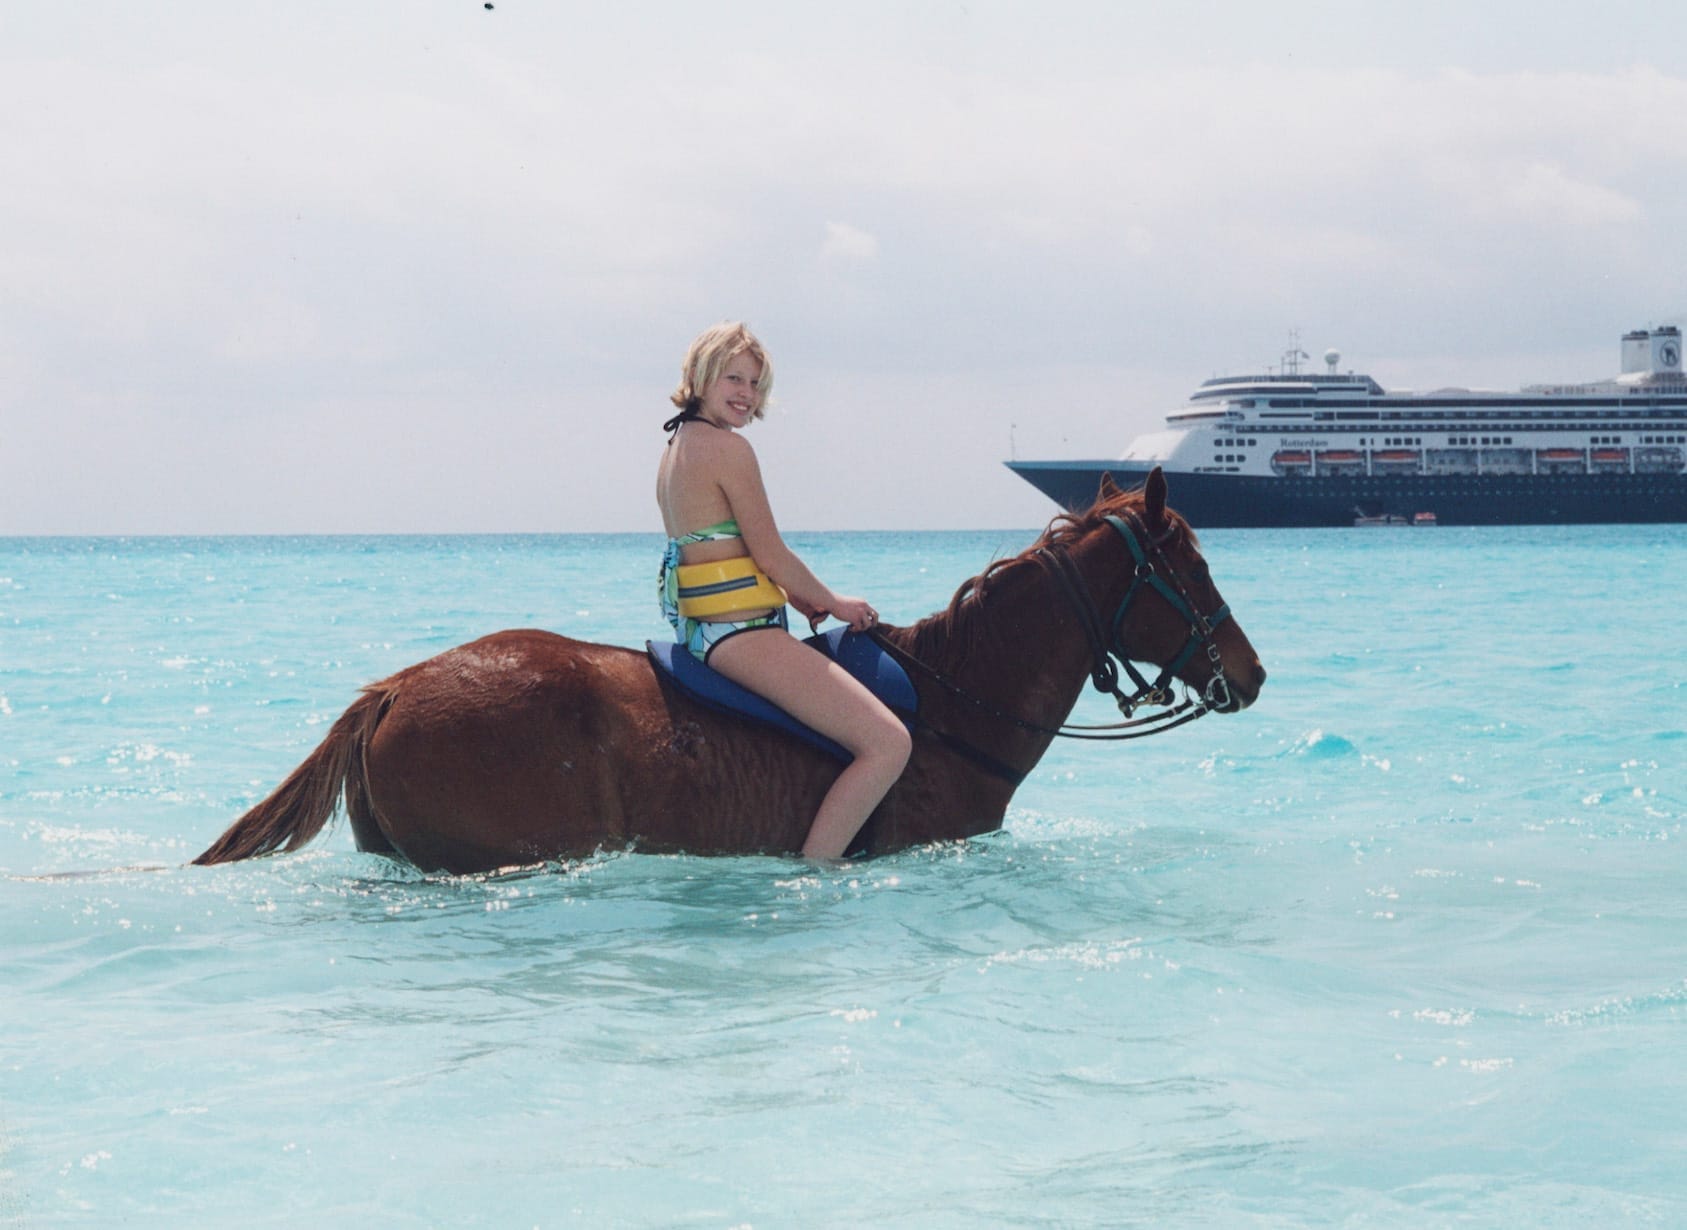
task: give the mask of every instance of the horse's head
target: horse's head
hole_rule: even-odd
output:
[[[1166,504],[1167,483],[1157,466],[1141,491],[1121,492],[1106,480],[1096,506],[1076,523],[1095,522],[1083,536],[1091,549],[1085,553],[1117,574],[1115,605],[1099,613],[1110,621],[1104,631],[1107,647],[1122,661],[1138,687],[1131,704],[1170,704],[1166,692],[1172,678],[1180,680],[1212,710],[1233,713],[1253,704],[1267,675],[1258,656],[1216,588],[1191,527]],[[1161,669],[1159,679],[1149,683],[1130,663],[1146,661]],[[1126,568],[1118,569],[1121,539],[1126,556]]]

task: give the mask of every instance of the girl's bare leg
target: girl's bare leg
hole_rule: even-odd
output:
[[[823,654],[780,630],[756,630],[735,635],[719,644],[708,657],[711,668],[764,697],[853,753],[855,759],[843,770],[825,796],[801,852],[809,858],[840,858],[903,770],[911,749],[911,738],[902,723],[860,683]]]

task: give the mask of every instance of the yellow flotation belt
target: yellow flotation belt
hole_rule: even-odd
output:
[[[678,565],[678,610],[683,617],[707,618],[732,612],[783,606],[789,601],[786,592],[757,567],[752,556],[740,556],[718,561]]]

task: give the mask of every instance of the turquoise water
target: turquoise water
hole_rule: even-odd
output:
[[[355,851],[343,824],[302,854],[205,870],[181,866],[309,752],[363,682],[498,627],[535,626],[629,645],[662,633],[651,596],[659,544],[652,536],[394,539],[0,540],[0,1226],[480,1226],[1687,1225],[1687,893],[1687,701],[1680,636],[1687,591],[1687,527],[1207,533],[1214,575],[1272,674],[1257,706],[1132,745],[1059,744],[1020,790],[1004,833],[818,874],[790,861],[613,855],[522,878],[428,878]],[[817,571],[904,623],[941,605],[964,576],[1031,541],[1026,533],[796,535]]]

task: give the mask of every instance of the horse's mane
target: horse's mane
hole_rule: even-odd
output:
[[[907,651],[924,662],[946,650],[963,658],[971,653],[978,634],[978,614],[990,589],[1016,570],[1042,566],[1035,554],[1044,547],[1069,545],[1102,525],[1105,519],[1128,511],[1145,520],[1146,496],[1143,488],[1122,491],[1104,489],[1089,509],[1080,513],[1064,512],[1056,515],[1033,544],[1016,555],[994,561],[979,574],[960,583],[947,607],[909,626]],[[1169,546],[1198,545],[1193,529],[1182,516],[1168,507],[1164,514],[1164,540]]]

